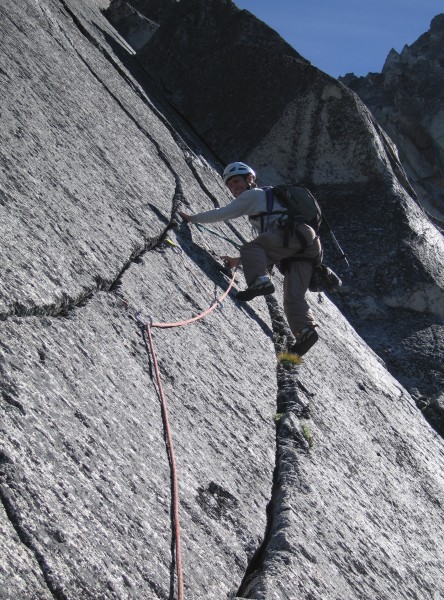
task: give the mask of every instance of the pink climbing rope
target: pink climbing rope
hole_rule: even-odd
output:
[[[178,600],[183,600],[183,575],[182,562],[181,545],[180,536],[181,538],[179,515],[179,497],[177,471],[172,438],[168,415],[166,400],[162,384],[151,331],[151,327],[148,322],[145,327],[150,347],[160,397],[168,451],[169,455],[172,479],[173,509],[175,544],[178,596]]]
[[[219,307],[230,291],[235,279],[236,269],[233,274],[228,287],[221,297],[214,302],[210,307],[199,315],[190,319],[172,323],[161,323],[149,322],[144,324],[144,328],[146,332],[152,357],[161,403],[162,414],[165,428],[165,433],[170,463],[172,482],[172,495],[175,545],[178,600],[183,600],[184,587],[183,582],[183,575],[181,545],[181,535],[179,513],[179,492],[177,470],[172,437],[168,414],[166,399],[163,388],[159,369],[151,330],[153,327],[162,328],[167,328],[183,326],[194,322],[205,317],[212,312],[215,308]]]
[[[152,322],[150,327],[165,328],[171,328],[175,327],[184,326],[199,320],[203,318],[212,312],[215,308],[220,307],[222,303],[229,293],[234,283],[236,273],[235,269],[233,273],[228,287],[222,296],[218,299],[206,310],[199,315],[189,319],[177,322],[167,323]]]

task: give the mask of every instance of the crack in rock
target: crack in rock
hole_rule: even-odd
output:
[[[0,314],[0,321],[4,321],[9,318],[16,317],[22,318],[39,316],[54,317],[61,317],[66,316],[75,308],[83,307],[97,292],[104,291],[113,291],[124,272],[146,252],[153,250],[162,242],[171,226],[171,223],[164,232],[158,236],[146,240],[144,245],[138,248],[132,253],[127,262],[115,278],[111,281],[106,281],[99,277],[95,277],[96,286],[86,291],[77,297],[75,299],[65,292],[61,292],[59,298],[55,301],[51,303],[39,305],[32,308],[26,308],[25,305],[17,301],[13,303],[9,311]]]
[[[68,38],[65,32],[63,32],[67,40],[79,58],[85,65],[92,75],[104,88],[125,114],[147,138],[156,149],[158,155],[174,178],[176,187],[172,203],[171,218],[165,230],[158,236],[151,238],[145,239],[142,245],[135,248],[117,276],[110,281],[99,277],[95,278],[96,285],[74,298],[65,292],[61,292],[58,298],[53,302],[31,308],[27,307],[19,301],[14,302],[9,311],[0,314],[0,320],[5,320],[9,317],[22,317],[47,316],[54,317],[65,316],[74,309],[82,306],[91,299],[94,294],[100,291],[115,291],[123,274],[136,261],[147,251],[155,249],[165,238],[168,230],[176,226],[174,215],[177,211],[180,204],[187,204],[179,176],[157,140],[137,120],[93,69]],[[167,128],[182,151],[186,162],[196,177],[205,193],[213,200],[212,194],[205,187],[192,163],[192,159],[188,156],[190,151],[183,140],[163,115],[154,107],[145,94],[125,71],[88,31],[64,0],[59,1],[82,35],[99,50],[136,94],[156,115]],[[159,213],[159,219],[164,218]],[[155,207],[150,207],[156,212]]]
[[[49,591],[56,600],[68,600],[68,597],[56,581],[53,572],[44,555],[39,549],[31,534],[27,530],[26,525],[19,512],[14,505],[12,495],[8,489],[14,478],[11,473],[13,469],[12,460],[6,452],[0,450],[0,498],[6,514],[12,526],[21,542],[32,554],[35,558],[42,574],[45,583]]]
[[[300,455],[309,453],[311,445],[299,420],[309,418],[309,406],[301,397],[301,392],[310,397],[312,396],[298,379],[299,366],[287,367],[278,363],[276,372],[278,389],[276,403],[277,407],[276,430],[276,455],[272,486],[271,497],[266,510],[266,528],[262,544],[258,547],[247,568],[243,579],[237,592],[237,597],[257,599],[257,581],[261,576],[268,557],[268,547],[273,538],[279,535],[280,541],[280,558],[284,561],[287,543],[285,531],[287,522],[286,513],[292,508],[286,501],[287,489],[292,485],[293,489],[306,490],[307,484],[303,481],[299,468]],[[272,322],[273,338],[276,354],[284,350],[293,339],[284,315],[275,297],[271,295],[265,297]]]

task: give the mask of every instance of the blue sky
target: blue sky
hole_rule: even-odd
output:
[[[380,72],[391,47],[400,52],[406,43],[410,45],[423,33],[429,29],[431,19],[436,15],[444,12],[444,0],[233,0],[239,8],[247,9],[274,29],[303,56],[315,66],[336,78],[351,71],[357,76],[365,75],[369,72]]]

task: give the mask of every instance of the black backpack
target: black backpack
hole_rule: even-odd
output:
[[[295,232],[295,226],[299,223],[305,223],[312,227],[317,234],[322,222],[322,213],[319,204],[308,189],[294,185],[277,185],[279,186],[263,188],[266,192],[267,206],[267,216],[274,214],[286,214],[287,218],[284,223],[284,246],[287,247],[290,234]],[[273,211],[273,206],[275,196],[282,206],[286,208],[286,211]],[[300,241],[304,240],[303,245],[307,246],[305,239],[302,235]]]
[[[338,291],[342,284],[341,278],[328,267],[322,263],[322,253],[313,259],[304,258],[303,253],[307,246],[307,242],[304,236],[297,231],[296,224],[305,223],[312,227],[317,235],[323,222],[332,237],[335,246],[341,258],[349,265],[345,254],[339,245],[328,222],[322,214],[320,206],[309,190],[295,185],[278,185],[280,186],[263,188],[266,192],[267,206],[267,215],[276,214],[286,214],[287,218],[284,224],[284,247],[288,247],[289,235],[296,235],[300,241],[302,246],[301,255],[296,255],[279,261],[278,268],[284,275],[290,262],[296,260],[309,260],[313,262],[313,272],[309,287],[311,292],[328,292],[332,293]],[[273,211],[274,197],[278,199],[281,205],[287,209],[286,211]]]

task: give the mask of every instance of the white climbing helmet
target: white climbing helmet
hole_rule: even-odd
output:
[[[225,169],[223,173],[223,179],[225,184],[228,179],[237,175],[245,175],[252,174],[255,178],[256,174],[255,171],[250,167],[244,163],[240,162],[229,163]]]

